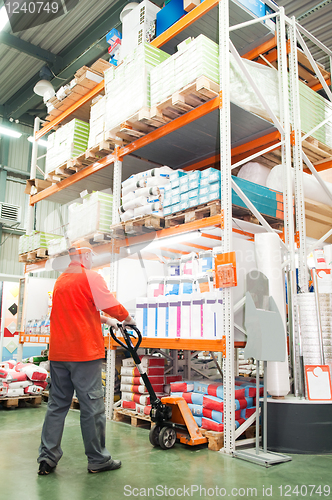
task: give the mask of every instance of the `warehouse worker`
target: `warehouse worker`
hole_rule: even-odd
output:
[[[105,431],[106,421],[101,374],[102,360],[105,356],[104,342],[102,334],[101,321],[116,329],[119,321],[126,325],[135,324],[128,312],[109,291],[104,280],[98,273],[91,271],[92,263],[92,253],[90,248],[71,248],[69,252],[71,263],[62,275],[56,281],[53,293],[53,304],[50,319],[50,341],[49,354],[51,378],[50,396],[42,432],[38,460],[39,465],[38,475],[46,475],[53,472],[62,455],[61,442],[65,419],[71,404],[75,389],[80,405],[80,423],[90,474],[118,469],[122,462],[112,459],[105,445]],[[100,309],[112,317],[100,316]]]

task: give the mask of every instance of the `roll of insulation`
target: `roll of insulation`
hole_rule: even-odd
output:
[[[135,193],[134,191],[130,191],[129,193],[124,196],[122,196],[122,203],[125,203],[134,199],[135,197]]]
[[[146,184],[148,187],[157,186],[162,186],[168,184],[170,181],[168,177],[161,177],[157,176],[159,177],[150,177],[146,178]]]
[[[174,172],[172,171],[174,170],[167,166],[162,166],[164,167],[160,167],[148,170],[142,173],[142,176],[145,177],[157,177],[166,176],[168,179],[170,174],[170,173]]]
[[[158,187],[156,186],[152,186],[154,187],[146,187],[138,189],[134,192],[134,196],[136,197],[143,196],[147,197],[152,196],[158,197],[160,195],[160,191]]]
[[[303,189],[304,197],[327,205],[332,206],[332,200],[324,190],[314,176],[303,172]],[[271,171],[268,177],[266,182],[266,186],[271,189],[278,191],[283,191],[283,169],[282,165],[276,165]],[[332,184],[324,181],[324,183],[332,195]],[[292,181],[293,193],[294,191],[294,170],[292,167]]]
[[[162,210],[162,206],[161,203],[146,203],[145,205],[141,206],[138,207],[134,209],[134,213],[135,217],[141,216],[143,215],[147,215],[157,211],[161,211]]]
[[[248,162],[241,167],[237,175],[237,177],[250,181],[263,186],[266,186],[266,181],[271,171],[271,169],[257,162]]]
[[[147,203],[147,199],[148,198],[140,196],[142,197],[134,198],[134,199],[122,204],[123,210],[127,211],[128,210],[132,210],[138,207],[145,205]]]
[[[280,237],[275,233],[262,233],[255,235],[255,248],[257,268],[260,271],[268,278],[269,286],[269,295],[273,297],[281,316],[284,327],[285,341],[286,339],[286,322],[285,299],[285,286],[284,273],[282,269],[282,265],[280,245]],[[286,358],[284,362],[275,362],[269,361],[267,364],[267,390],[271,396],[286,396],[290,391],[287,347],[285,352]]]
[[[122,196],[126,196],[129,192],[134,191],[139,188],[142,188],[146,186],[146,179],[142,178],[141,179],[135,180],[132,181],[124,186],[122,186]]]
[[[120,218],[122,222],[129,220],[133,218],[134,218],[134,210],[128,210],[123,213],[120,214]]]

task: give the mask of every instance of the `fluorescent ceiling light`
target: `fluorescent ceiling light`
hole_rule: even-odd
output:
[[[37,142],[39,146],[47,147],[47,143],[48,144],[46,140],[39,139]],[[32,136],[29,136],[27,140],[32,143],[34,142],[34,140]]]
[[[0,126],[0,134],[2,135],[6,135],[15,138],[20,138],[22,135],[22,133],[15,131],[9,128]]]
[[[0,10],[0,31],[4,28],[9,20],[5,6],[3,6]]]

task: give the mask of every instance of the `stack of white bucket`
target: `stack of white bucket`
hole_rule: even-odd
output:
[[[163,207],[162,203],[164,198],[164,186],[170,182],[169,177],[173,169],[165,166],[145,171],[132,176],[122,182],[122,192],[121,205],[119,210],[121,221],[125,221],[145,215],[154,214],[159,216],[163,216]]]

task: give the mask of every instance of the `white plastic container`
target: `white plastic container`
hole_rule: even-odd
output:
[[[174,276],[172,277],[180,276],[180,268],[181,260],[179,259],[173,259],[173,260],[167,263],[167,272],[168,276]]]
[[[182,256],[181,259],[180,269],[181,275],[189,275],[196,276],[198,271],[198,257],[196,253],[192,252],[190,254]]]
[[[161,276],[157,277],[152,277],[148,279],[147,288],[147,294],[148,298],[163,296],[165,291],[165,280],[164,276]]]

